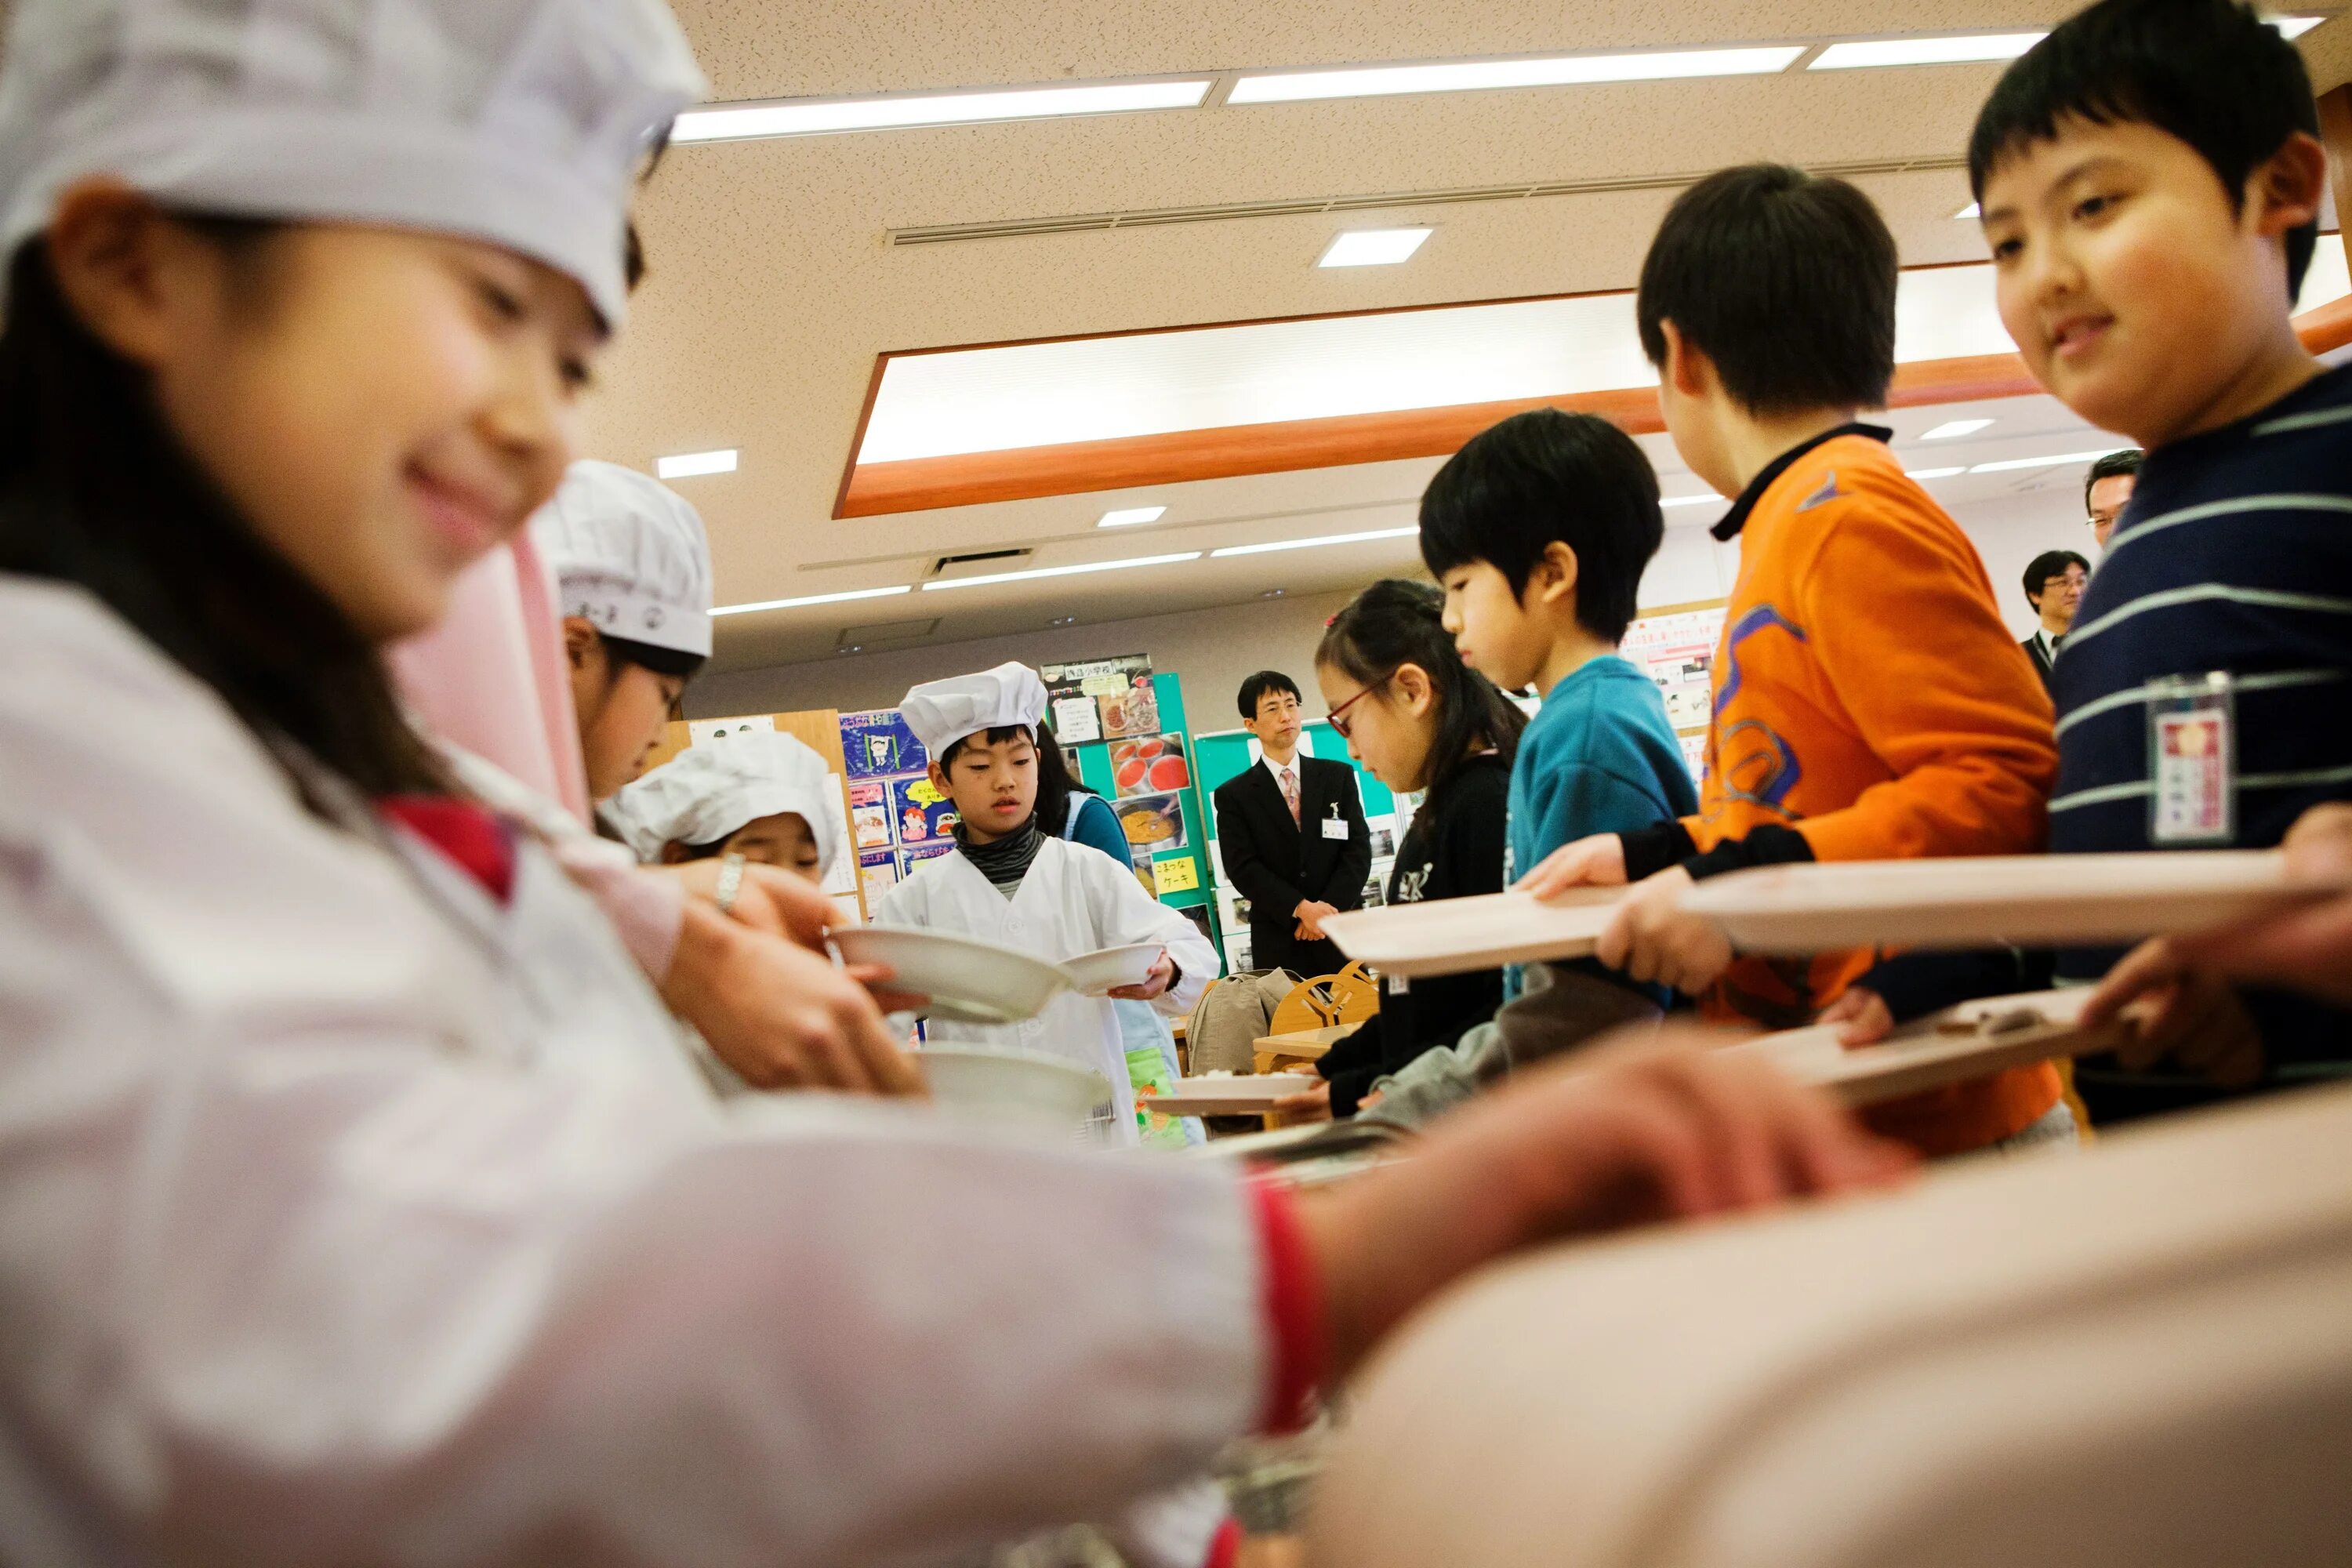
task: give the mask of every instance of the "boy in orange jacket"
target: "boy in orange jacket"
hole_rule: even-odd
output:
[[[1859,410],[1883,405],[1893,371],[1896,252],[1869,199],[1851,185],[1778,165],[1723,170],[1676,201],[1645,259],[1637,306],[1644,349],[1660,369],[1665,425],[1692,471],[1737,502],[1714,532],[1741,541],[1742,561],[1715,662],[1706,774],[1696,816],[1566,846],[1525,880],[1541,897],[1583,883],[1641,882],[1603,938],[1598,956],[1637,980],[1664,982],[1697,997],[1708,1016],[1779,1028],[1811,1023],[1874,962],[1870,950],[1791,962],[1737,957],[1717,927],[1680,909],[1677,896],[1696,879],[1763,863],[2035,852],[2043,847],[2055,758],[2051,705],[2024,653],[2006,631],[1979,558],[1959,528],[1902,469],[1881,428],[1855,423]],[[1933,1156],[2076,1135],[2054,1068],[2039,1064],[1876,1108],[1873,1126]]]

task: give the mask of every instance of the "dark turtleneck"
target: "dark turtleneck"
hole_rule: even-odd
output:
[[[960,820],[952,830],[958,849],[1009,901],[1015,894],[1044,842],[1034,814],[1020,828],[985,845],[974,845]]]

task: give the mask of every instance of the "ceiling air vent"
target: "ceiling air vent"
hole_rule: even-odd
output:
[[[930,569],[925,575],[931,578],[961,576],[973,574],[973,569],[1028,557],[1034,552],[1031,547],[1014,547],[1003,549],[945,555],[936,558]]]
[[[856,647],[862,650],[915,642],[927,638],[940,625],[940,617],[902,620],[845,627],[837,636],[836,647]]]
[[[1495,185],[991,220],[961,224],[902,227],[887,231],[888,243],[895,247],[1225,220],[1402,208],[1444,204],[1493,202],[1611,192],[1675,189],[1696,184],[1706,172],[1517,183]],[[1966,161],[1959,156],[1939,155],[1913,158],[1895,157],[1809,165],[1813,174],[1848,177],[1963,168]]]

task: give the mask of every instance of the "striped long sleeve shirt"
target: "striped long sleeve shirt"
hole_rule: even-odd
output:
[[[2052,848],[2059,854],[2151,849],[2147,682],[2165,677],[2229,671],[2235,686],[2235,846],[2272,847],[2309,805],[2352,796],[2352,366],[2335,368],[2248,420],[2152,450],[2054,665],[2060,771],[2051,811]],[[2263,1030],[2273,1086],[2352,1072],[2352,1015],[2284,996],[2256,994],[2247,999]],[[2216,1098],[2199,1079],[2134,1074],[2087,1062],[2078,1080],[2095,1115],[2117,1119]],[[2095,979],[2115,958],[2112,951],[2061,953],[2061,980]]]

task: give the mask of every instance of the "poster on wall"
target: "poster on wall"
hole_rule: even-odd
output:
[[[896,709],[841,714],[839,721],[847,774],[853,781],[920,771],[928,767],[928,754]]]
[[[908,849],[933,846],[945,847],[952,842],[951,829],[958,817],[952,803],[932,784],[927,773],[888,780],[890,810],[899,845]]]
[[[1141,795],[1120,802],[1116,809],[1129,844],[1138,854],[1168,852],[1186,847],[1188,840],[1181,795],[1174,794]]]
[[[857,878],[868,910],[877,910],[882,899],[899,879],[898,857],[886,848],[882,851],[862,853],[857,858]]]
[[[1678,730],[1705,727],[1709,721],[1711,706],[1711,665],[1723,626],[1724,610],[1719,606],[1638,618],[1632,624],[1620,646],[1621,655],[1645,671],[1659,687],[1671,725]]]
[[[1157,735],[1160,728],[1150,658],[1146,654],[1076,663],[1043,665],[1040,669],[1055,718],[1056,734],[1066,742]],[[1095,711],[1094,733],[1082,735],[1076,731],[1086,727],[1083,708],[1090,702]]]
[[[882,780],[864,780],[848,784],[852,840],[857,851],[887,850],[894,844],[888,784]]]
[[[952,837],[944,837],[938,841],[923,845],[908,847],[899,853],[907,874],[911,874],[913,868],[921,861],[947,853],[954,847]]]
[[[1177,792],[1191,786],[1192,779],[1181,735],[1171,734],[1117,741],[1109,748],[1116,795],[1120,800],[1150,794]]]

